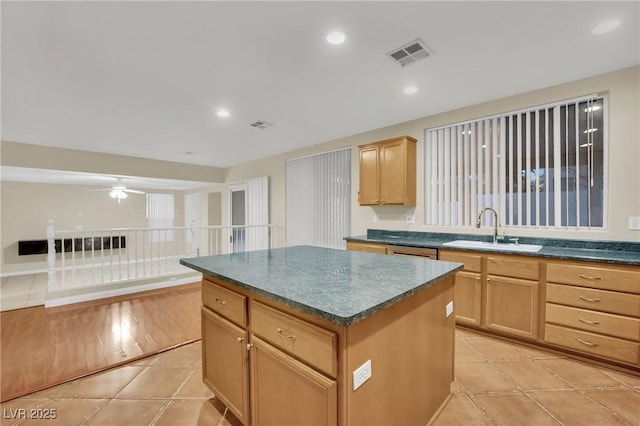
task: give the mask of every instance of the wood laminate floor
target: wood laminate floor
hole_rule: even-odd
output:
[[[54,385],[135,360],[200,339],[200,282],[171,288],[66,306],[46,309],[42,306],[0,312],[0,400],[4,401]]]

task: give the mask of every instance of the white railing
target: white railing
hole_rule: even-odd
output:
[[[50,220],[47,229],[48,247],[48,290],[53,291],[83,287],[93,287],[105,284],[136,280],[143,280],[193,271],[179,264],[179,260],[183,258],[280,247],[285,246],[284,229],[273,225],[239,226],[176,227],[159,229],[153,228],[120,228],[81,230],[55,230],[55,224]]]

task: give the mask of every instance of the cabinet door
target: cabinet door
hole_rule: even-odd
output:
[[[246,424],[248,411],[248,357],[246,331],[238,327],[221,317],[206,308],[202,309],[203,382],[213,391],[217,398],[229,408],[239,420]]]
[[[337,386],[335,381],[328,378],[256,337],[252,336],[251,365],[251,401],[252,425],[337,425]]]
[[[488,328],[526,338],[536,339],[538,335],[538,297],[539,287],[538,282],[490,275],[487,279],[486,319]]]
[[[386,144],[381,146],[380,151],[381,183],[381,204],[405,204],[405,185],[406,179],[405,162],[405,144],[401,141]]]
[[[379,151],[378,147],[360,148],[359,175],[359,205],[376,205],[380,203],[379,194],[380,186],[379,175]]]
[[[455,277],[454,292],[454,309],[457,323],[477,326],[481,326],[481,275],[476,273],[458,272]]]

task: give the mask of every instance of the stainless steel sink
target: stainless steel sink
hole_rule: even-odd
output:
[[[497,243],[481,241],[463,240],[456,240],[444,243],[443,246],[482,250],[500,251],[509,252],[524,252],[535,253],[542,249],[542,245],[506,243]]]

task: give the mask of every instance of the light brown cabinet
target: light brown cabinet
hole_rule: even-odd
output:
[[[539,296],[540,292],[539,275],[540,264],[536,258],[450,250],[446,249],[439,252],[439,260],[458,262],[465,264],[463,271],[456,274],[454,289],[454,311],[459,324],[491,330],[507,335],[532,340],[538,339],[539,307]]]
[[[454,308],[456,323],[467,325],[474,327],[480,327],[482,319],[482,258],[479,254],[475,254],[448,250],[439,250],[439,260],[463,263],[464,266],[463,271],[456,273],[454,288]]]
[[[540,262],[535,258],[506,255],[488,255],[486,263],[487,276],[486,283],[486,327],[508,334],[534,340],[538,338],[539,295],[540,291],[539,276]]]
[[[343,326],[314,316],[206,274],[203,280],[202,334],[203,354],[203,381],[243,424],[315,425],[386,424],[427,424],[447,399],[453,379],[454,317],[445,315],[445,307],[453,298],[453,277],[449,277],[373,314],[351,325]],[[373,375],[355,390],[353,373],[367,361],[371,363]]]
[[[252,338],[251,375],[252,424],[261,425],[337,425],[337,385],[335,380],[327,377],[256,337]]]
[[[203,306],[202,311],[203,381],[240,421],[246,423],[249,410],[248,403],[248,392],[249,378],[247,348],[246,350],[247,336],[246,331],[236,326]]]
[[[416,206],[416,139],[408,136],[404,136],[359,146],[359,179],[360,183],[358,196],[360,205],[401,205]]]
[[[640,367],[640,272],[638,268],[588,262],[576,262],[558,261],[548,263],[547,268],[546,314],[545,337],[546,342],[579,352]]]
[[[365,252],[383,254],[387,254],[388,248],[386,244],[371,243],[351,241],[347,241],[346,246],[347,250],[356,251],[361,251]]]

